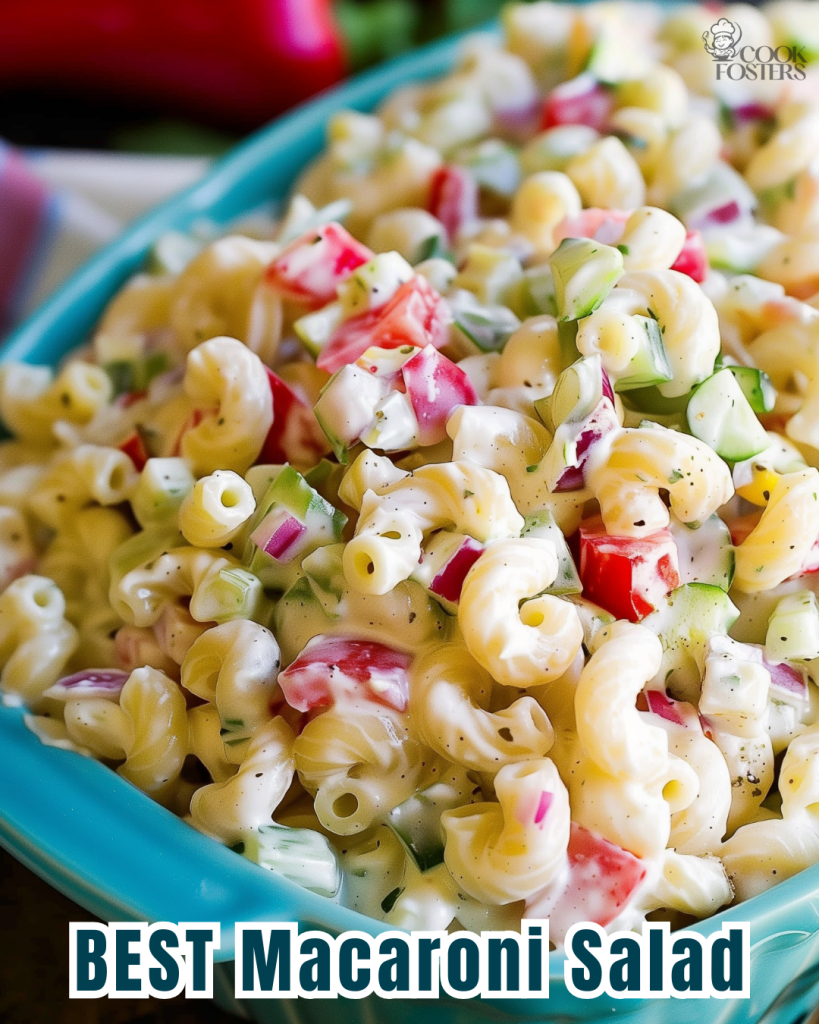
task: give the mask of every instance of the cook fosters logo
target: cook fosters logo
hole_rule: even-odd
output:
[[[704,32],[703,37],[705,48],[715,61],[723,62],[733,59],[742,34],[739,26],[726,19],[722,19],[711,27],[712,45],[708,42],[709,31]]]
[[[742,31],[740,26],[723,17],[703,33],[704,47],[716,64],[716,80],[747,81],[760,80],[775,81],[804,80],[806,60],[800,47],[794,45],[773,47],[766,45],[759,46],[745,45],[740,47]]]

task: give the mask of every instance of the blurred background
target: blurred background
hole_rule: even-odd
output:
[[[74,268],[117,234],[128,221],[203,175],[210,163],[243,136],[290,107],[354,73],[443,34],[464,30],[497,15],[503,0],[231,0],[0,0],[0,338],[37,306]]]

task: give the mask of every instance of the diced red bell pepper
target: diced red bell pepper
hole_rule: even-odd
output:
[[[374,641],[349,639],[344,637],[318,636],[310,641],[291,665],[279,675],[278,682],[287,701],[297,711],[310,711],[343,702],[372,701],[404,712],[408,703],[408,671],[411,660],[410,656]]]
[[[115,403],[119,408],[126,409],[147,397],[147,391],[135,391],[125,392],[115,398]]]
[[[671,268],[692,278],[695,282],[700,283],[706,280],[709,270],[709,261],[701,233],[695,230],[687,232],[686,238],[680,253]]]
[[[287,462],[312,465],[329,451],[329,444],[310,407],[296,392],[270,369],[266,367],[273,404],[273,421],[257,461],[261,464],[275,464]]]
[[[557,881],[527,900],[524,918],[549,918],[551,940],[562,943],[571,926],[579,922],[592,922],[604,927],[611,923],[625,908],[634,896],[647,874],[646,866],[640,858],[579,825],[572,823],[567,853],[568,871],[558,877]]]
[[[336,286],[344,280],[356,269],[373,258],[372,251],[356,239],[340,224],[333,222],[311,230],[293,241],[270,265],[266,272],[266,282],[284,295],[317,310],[336,298]]]
[[[410,358],[401,369],[405,387],[418,421],[420,445],[424,446],[436,444],[446,438],[446,423],[455,408],[461,405],[477,405],[479,400],[472,383],[466,373],[450,360],[441,354],[431,345],[427,345]]]
[[[573,124],[582,124],[601,132],[605,131],[614,106],[614,99],[610,90],[590,75],[585,74],[560,85],[551,91],[545,99],[541,125],[543,130],[562,125]]]
[[[146,449],[141,436],[136,430],[117,447],[130,458],[138,472],[141,472],[149,458],[149,454]]]
[[[453,165],[443,165],[435,171],[431,179],[430,188],[429,210],[445,227],[450,243],[454,242],[463,225],[475,220],[478,215],[478,185],[473,175],[465,168]]]
[[[600,516],[580,524],[580,564],[579,569],[585,597],[603,607],[618,618],[637,622],[657,608],[665,595],[680,585],[677,548],[670,531],[664,529],[642,538],[607,535]]]
[[[417,276],[401,286],[395,294],[384,306],[364,312],[341,323],[317,359],[319,369],[334,373],[343,366],[354,362],[370,347],[390,349],[408,345],[423,348],[429,344],[440,349],[448,340],[451,314],[446,303],[425,278]]]

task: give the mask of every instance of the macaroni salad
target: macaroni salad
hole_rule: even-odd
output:
[[[326,151],[302,174],[285,214],[267,233],[159,238],[144,269],[113,298],[88,344],[57,368],[5,363],[0,372],[0,415],[14,438],[0,443],[0,689],[43,742],[99,759],[196,828],[264,868],[402,929],[519,928],[522,917],[549,917],[557,945],[577,920],[630,929],[648,916],[679,926],[751,897],[819,860],[819,293],[819,22],[819,7],[805,2],[660,11],[649,4],[605,2],[576,7],[541,1],[506,8],[502,35],[469,38],[451,75],[398,90],[373,115],[347,110],[330,119]]]

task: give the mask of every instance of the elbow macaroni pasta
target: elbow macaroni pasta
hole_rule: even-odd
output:
[[[796,0],[766,8],[730,7],[745,46],[802,48],[809,55],[804,79],[727,81],[714,70],[714,15],[701,7],[665,13],[647,4],[563,6],[541,0],[504,11],[505,40],[469,40],[447,76],[402,87],[370,114],[342,110],[328,119],[326,150],[304,171],[280,220],[254,215],[252,232],[159,240],[146,266],[114,296],[85,347],[55,369],[8,362],[0,370],[0,416],[14,438],[0,442],[0,686],[5,704],[28,704],[27,723],[46,744],[108,761],[126,781],[246,858],[399,928],[517,930],[523,917],[555,911],[553,938],[563,941],[567,902],[617,931],[652,915],[678,923],[748,898],[819,860],[819,693],[816,689],[819,575],[819,110],[812,11]]]

